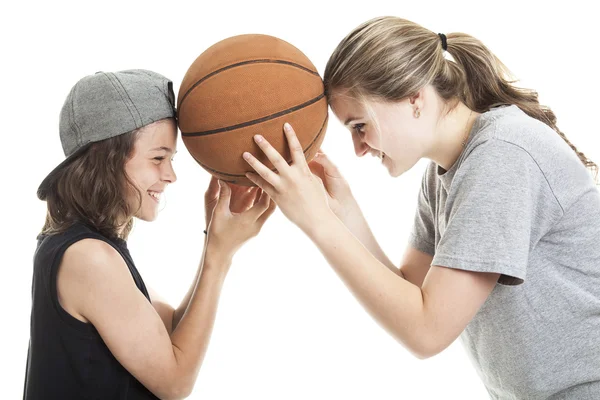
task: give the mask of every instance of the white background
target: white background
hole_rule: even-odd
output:
[[[481,39],[519,77],[521,85],[538,89],[542,103],[550,105],[559,117],[559,126],[579,148],[600,162],[600,129],[598,125],[598,66],[596,62],[600,42],[593,2],[538,2],[396,1],[334,2],[292,1],[126,2],[15,2],[1,5],[2,24],[0,28],[2,48],[1,77],[2,146],[1,219],[2,251],[0,361],[3,400],[21,398],[29,334],[32,262],[36,236],[44,221],[45,205],[34,195],[40,181],[63,157],[58,134],[58,114],[69,89],[80,77],[96,72],[135,68],[152,69],[173,79],[177,93],[181,79],[192,61],[210,45],[227,37],[244,33],[263,33],[277,36],[297,46],[312,60],[322,75],[327,59],[337,43],[359,23],[378,15],[397,15],[419,23],[436,32],[463,31]],[[214,399],[252,398],[271,399],[484,399],[487,394],[458,341],[437,356],[423,362],[414,358],[371,319],[341,283],[310,241],[277,211],[259,236],[248,243],[236,256],[223,290],[211,343],[191,398]],[[176,306],[187,290],[197,267],[203,239],[203,194],[210,176],[194,163],[180,140],[175,168],[180,180],[167,191],[167,205],[155,223],[137,223],[128,244],[144,280]],[[380,243],[394,262],[398,262],[410,229],[424,161],[398,179],[391,179],[374,158],[356,159],[348,132],[332,117],[323,146],[348,179]]]

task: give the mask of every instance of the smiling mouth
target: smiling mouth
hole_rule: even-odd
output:
[[[157,203],[161,202],[160,201],[160,193],[158,192],[151,191],[147,191],[148,195]]]

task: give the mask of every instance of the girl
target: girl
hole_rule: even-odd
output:
[[[171,164],[177,138],[172,82],[159,74],[143,69],[89,75],[75,84],[64,103],[60,119],[60,137],[67,159],[47,176],[38,190],[38,197],[47,202],[48,212],[34,258],[33,294],[30,341],[24,395],[24,399],[181,399],[191,392],[209,342],[221,288],[235,253],[242,244],[257,233],[275,208],[266,193],[254,189],[231,187],[212,178],[205,197],[207,235],[197,274],[187,294],[177,309],[172,308],[146,287],[128,251],[126,242],[134,217],[147,221],[156,219],[160,198],[167,186],[177,180]]]
[[[342,280],[375,319],[418,358],[428,358],[447,348],[459,335],[489,393],[493,399],[600,399],[600,245],[600,194],[587,168],[597,171],[597,166],[567,140],[550,109],[539,105],[536,92],[512,86],[505,67],[479,40],[463,33],[437,34],[401,18],[383,17],[366,22],[343,39],[330,58],[323,76],[332,112],[351,131],[356,155],[376,154],[392,176],[399,176],[423,157],[432,160],[423,177],[412,235],[399,269],[392,264],[376,242],[343,176],[323,153],[308,165],[296,135],[288,124],[284,128],[292,154],[291,166],[259,135],[254,139],[278,171],[277,175],[248,153],[243,156],[256,172],[247,175],[272,197],[284,214],[310,237]],[[445,51],[454,59],[445,59]]]

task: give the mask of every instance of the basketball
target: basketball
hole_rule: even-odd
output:
[[[254,171],[242,157],[244,151],[250,152],[269,168],[275,169],[253,140],[253,135],[260,134],[290,163],[291,157],[283,129],[284,122],[290,122],[303,148],[308,162],[312,159],[322,143],[327,128],[328,114],[323,82],[314,65],[301,51],[286,41],[267,35],[249,34],[231,37],[214,44],[197,57],[187,71],[179,89],[177,104],[178,124],[185,146],[196,162],[212,175],[225,181],[246,186],[255,186],[244,174]]]

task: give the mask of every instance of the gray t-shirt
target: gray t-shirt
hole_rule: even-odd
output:
[[[528,116],[516,106],[497,107],[478,117],[462,154],[447,172],[432,162],[424,175],[410,245],[433,256],[432,265],[465,270],[500,273],[501,277],[489,297],[461,335],[462,341],[492,399],[600,399],[600,193],[589,172],[559,135],[545,124]]]

